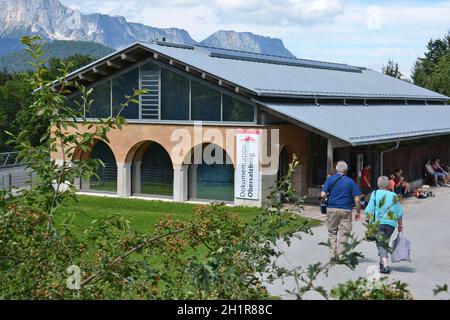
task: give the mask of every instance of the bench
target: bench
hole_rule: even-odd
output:
[[[424,173],[424,183],[425,185],[436,186],[436,182],[435,177],[431,175],[425,170]]]

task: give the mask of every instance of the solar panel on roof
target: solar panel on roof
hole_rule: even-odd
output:
[[[157,45],[169,47],[176,48],[186,49],[193,50],[194,48],[194,46],[189,44],[185,44],[173,43],[164,41],[160,41],[158,40],[153,42],[157,44]]]
[[[249,61],[256,62],[277,64],[284,65],[304,67],[320,69],[323,69],[352,72],[361,72],[364,68],[343,64],[326,62],[302,59],[286,57],[255,53],[233,50],[212,47],[204,46],[195,46],[206,49],[209,52],[211,57],[229,59]]]

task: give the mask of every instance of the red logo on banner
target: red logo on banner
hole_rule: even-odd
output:
[[[256,140],[250,136],[246,136],[245,138],[240,141],[249,142],[256,142]]]

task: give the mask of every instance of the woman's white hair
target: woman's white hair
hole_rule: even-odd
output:
[[[339,161],[336,166],[336,171],[339,173],[346,173],[348,170],[348,166],[346,162],[344,161]]]
[[[377,183],[379,188],[382,189],[387,189],[389,186],[389,178],[385,176],[380,176],[378,179]]]

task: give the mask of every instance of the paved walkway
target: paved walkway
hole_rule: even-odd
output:
[[[450,188],[441,188],[435,191],[436,197],[422,200],[414,198],[408,200],[404,203],[405,213],[404,224],[405,228],[404,234],[411,242],[412,263],[404,262],[392,265],[390,278],[400,280],[409,284],[415,299],[436,299],[432,291],[438,285],[446,283],[450,285]],[[327,232],[324,225],[313,229],[314,236],[303,236],[302,240],[295,238],[289,248],[283,242],[279,246],[286,253],[278,260],[279,265],[287,267],[300,265],[305,266],[312,263],[328,261],[328,248],[317,244],[327,240]],[[354,271],[342,266],[336,266],[327,277],[322,277],[318,282],[329,290],[337,284],[348,280],[367,276],[367,268],[372,265],[378,266],[377,251],[374,244],[369,242],[364,242],[359,247],[358,251],[362,252],[365,257]],[[286,293],[286,289],[296,288],[292,279],[285,279],[285,284],[280,281],[268,287],[271,294],[287,299],[294,298]],[[354,222],[354,232],[358,238],[363,238],[365,229],[362,222]],[[316,294],[307,294],[306,299],[317,299],[321,297]],[[308,216],[313,216],[314,210],[308,208]]]

